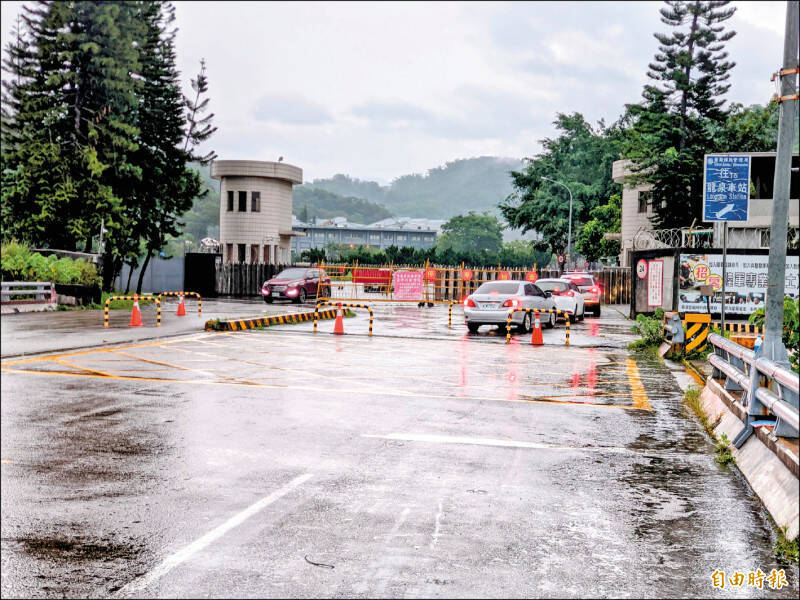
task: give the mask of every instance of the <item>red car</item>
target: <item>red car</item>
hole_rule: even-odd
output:
[[[324,270],[317,268],[310,268],[296,267],[285,269],[268,281],[264,282],[261,292],[263,298],[266,303],[271,303],[277,299],[288,299],[296,303],[304,303],[308,297],[330,297],[330,279]]]
[[[584,272],[568,272],[561,275],[561,279],[571,280],[578,288],[584,298],[585,312],[591,312],[596,317],[601,316],[601,306],[602,290],[592,274]]]

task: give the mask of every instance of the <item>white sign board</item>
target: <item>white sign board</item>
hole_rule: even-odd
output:
[[[647,282],[648,298],[648,307],[663,307],[663,260],[650,260],[648,263]]]
[[[727,299],[725,305],[725,313],[747,315],[764,306],[766,296],[768,277],[768,255],[734,255],[728,254],[727,259],[725,288]],[[722,254],[682,254],[680,258],[680,274],[678,308],[678,312],[707,312],[706,302],[700,291],[701,285],[711,285],[715,295],[711,298],[710,307],[712,313],[719,313],[721,309],[722,292]],[[798,256],[787,256],[785,274],[785,294],[797,299],[800,280]]]

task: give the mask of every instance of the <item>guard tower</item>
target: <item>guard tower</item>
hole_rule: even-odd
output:
[[[246,263],[287,264],[290,259],[291,237],[304,234],[292,231],[292,217],[293,185],[302,183],[302,169],[286,163],[242,160],[215,160],[211,166],[211,177],[220,180],[220,249],[225,263]]]

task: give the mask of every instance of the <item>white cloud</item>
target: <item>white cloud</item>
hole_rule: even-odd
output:
[[[616,120],[626,103],[639,101],[647,67],[658,47],[652,33],[668,29],[659,21],[658,2],[437,2],[413,3],[353,2],[177,2],[178,57],[186,90],[203,57],[207,61],[211,106],[218,129],[210,144],[222,157],[274,160],[279,156],[303,168],[307,180],[340,172],[385,182],[403,174],[423,171],[457,158],[486,155],[528,157],[540,151],[538,140],[555,134],[552,125],[556,112],[582,112],[590,122]],[[739,32],[727,47],[737,66],[732,73],[728,100],[748,104],[767,101],[773,90],[768,78],[781,61],[786,2],[736,3],[738,13],[726,24]],[[3,46],[9,41],[9,31],[22,2],[2,2]]]

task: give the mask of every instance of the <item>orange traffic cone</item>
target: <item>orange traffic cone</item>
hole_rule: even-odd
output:
[[[531,340],[531,345],[543,345],[543,340],[539,314],[538,310],[535,313],[535,320]]]
[[[177,310],[177,316],[186,316],[186,313],[184,299],[184,298],[183,294],[179,295],[180,301]]]
[[[139,327],[143,325],[140,311],[138,303],[138,295],[134,293],[134,300],[131,318],[129,326],[134,327]]]
[[[342,305],[341,303],[338,303],[337,308],[337,312],[335,320],[334,330],[333,333],[336,334],[344,334],[343,324]]]

